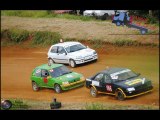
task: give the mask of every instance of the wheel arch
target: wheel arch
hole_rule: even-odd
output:
[[[124,92],[121,88],[117,88],[115,91],[115,96],[117,92],[120,91],[121,91],[125,98],[126,98],[126,94]]]

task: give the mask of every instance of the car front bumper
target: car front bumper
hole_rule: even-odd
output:
[[[98,55],[93,55],[95,56],[91,56],[87,58],[81,59],[79,59],[75,60],[75,63],[78,64],[82,64],[88,62],[93,61],[98,59]]]
[[[80,80],[72,83],[61,85],[62,90],[67,90],[79,87],[84,85],[85,81],[85,79],[80,79]]]
[[[148,87],[142,90],[131,92],[133,93],[128,93],[128,92],[124,95],[126,95],[126,98],[130,98],[142,95],[150,92],[153,91],[153,86],[149,86],[151,87]]]

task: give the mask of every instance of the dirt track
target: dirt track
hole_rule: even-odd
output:
[[[99,60],[95,63],[90,63],[79,66],[75,68],[71,68],[67,66],[74,71],[81,73],[86,77],[88,77],[94,74],[98,71],[105,69],[106,66],[112,66],[127,67],[134,70],[151,79],[153,83],[154,87],[154,92],[141,96],[123,101],[116,100],[113,96],[105,95],[100,95],[96,98],[91,97],[89,93],[89,89],[82,87],[72,90],[64,92],[60,94],[56,94],[53,89],[43,89],[38,92],[34,92],[31,87],[30,75],[33,68],[39,65],[47,62],[47,52],[49,47],[43,48],[22,48],[14,46],[15,47],[2,47],[1,50],[1,98],[19,98],[35,100],[39,100],[50,101],[54,97],[63,102],[103,102],[119,104],[141,104],[154,105],[158,106],[159,104],[159,59],[159,55],[158,48],[129,48],[125,47],[121,48],[115,48],[111,46],[106,46],[106,51],[98,51],[99,55]]]

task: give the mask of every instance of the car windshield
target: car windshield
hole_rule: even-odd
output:
[[[112,74],[110,75],[113,80],[116,81],[120,81],[125,80],[139,76],[137,74],[131,71],[127,71],[125,72],[125,71],[118,74],[118,71],[117,74]]]
[[[59,66],[61,67],[54,68],[50,70],[49,70],[52,77],[57,77],[61,76],[65,74],[71,73],[71,69],[70,71],[67,67],[63,66]]]
[[[71,45],[73,46],[66,47],[67,52],[69,53],[77,51],[84,49],[85,49],[87,48],[83,45],[81,44],[77,44],[75,45]]]

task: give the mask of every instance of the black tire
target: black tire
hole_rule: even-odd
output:
[[[121,24],[121,22],[117,21],[116,24],[116,26],[120,26]]]
[[[123,101],[125,98],[124,93],[123,95],[122,91],[117,91],[116,96],[118,100]]]
[[[38,91],[39,89],[39,88],[36,82],[32,82],[32,88],[34,91]]]
[[[54,87],[55,92],[57,93],[61,93],[62,91],[62,90],[59,84],[55,84]]]
[[[12,106],[12,102],[9,100],[3,100],[5,101],[1,101],[1,108],[5,110],[9,110]]]
[[[96,89],[93,87],[90,88],[90,93],[93,97],[97,97],[98,93]]]
[[[104,20],[108,20],[109,18],[109,16],[106,12],[104,15]]]
[[[50,103],[51,110],[52,109],[56,109],[61,107],[61,102],[54,102]]]
[[[146,30],[140,30],[140,33],[143,34],[141,35],[146,34]]]
[[[55,62],[52,58],[49,58],[48,61],[49,62],[52,64],[56,63]]]
[[[76,64],[74,60],[72,58],[69,62],[70,66],[74,68],[75,66],[76,68]]]

